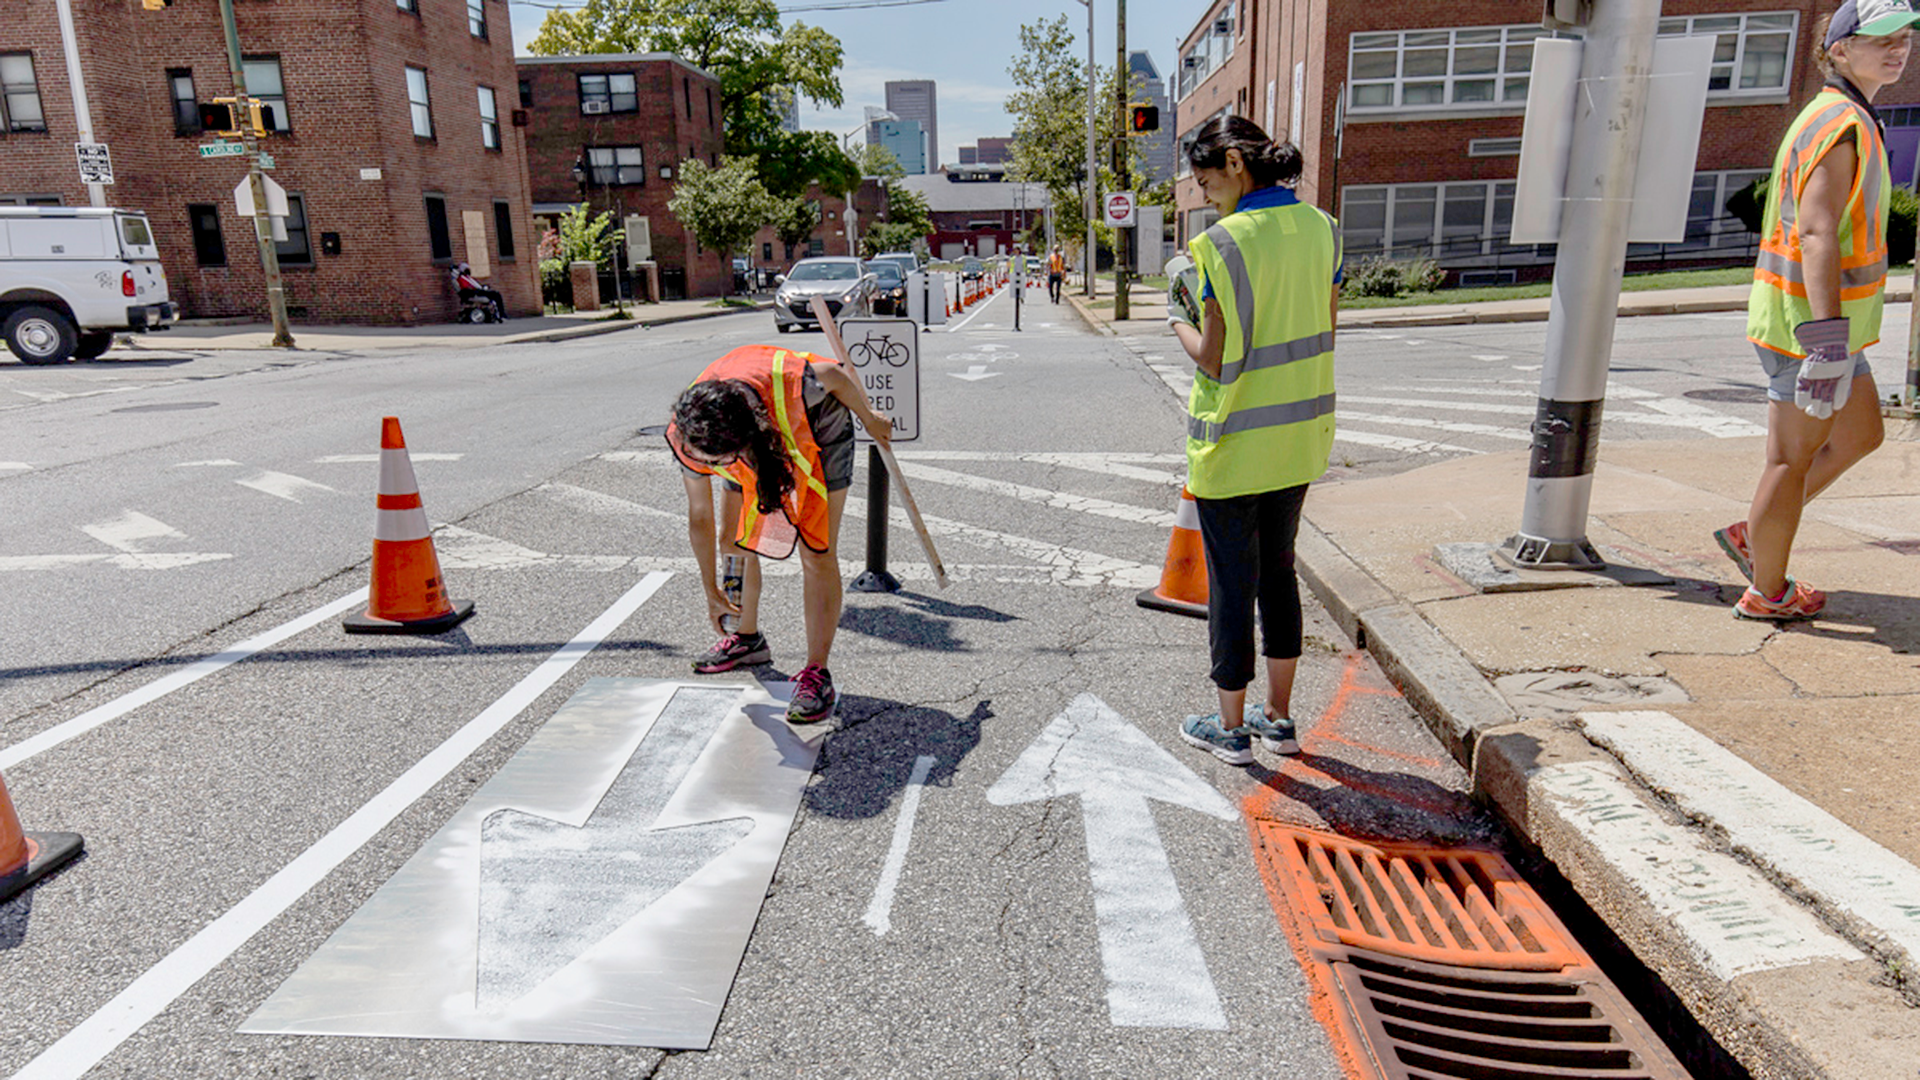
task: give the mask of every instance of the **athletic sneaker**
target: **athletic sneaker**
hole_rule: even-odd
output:
[[[1714,536],[1723,550],[1747,580],[1751,583],[1753,576],[1747,526],[1746,520],[1737,521],[1722,529],[1715,531]]]
[[[795,688],[789,705],[788,720],[795,723],[812,723],[825,720],[832,716],[837,702],[837,695],[827,669],[816,665],[807,665],[795,678]]]
[[[693,661],[693,671],[698,674],[714,674],[729,671],[739,667],[768,663],[772,654],[764,635],[757,633],[749,635],[734,633],[722,638],[704,654]]]
[[[1219,714],[1204,716],[1186,716],[1180,728],[1181,737],[1191,745],[1209,751],[1222,761],[1232,765],[1248,765],[1254,761],[1248,729],[1244,726],[1230,731],[1222,729]]]
[[[1244,730],[1260,738],[1263,747],[1270,752],[1286,755],[1294,755],[1300,752],[1294,723],[1288,718],[1269,719],[1265,713],[1263,705],[1248,702],[1244,715]]]
[[[1811,619],[1822,611],[1826,602],[1826,594],[1801,584],[1789,576],[1783,595],[1777,599],[1769,599],[1750,585],[1733,607],[1736,617],[1756,620],[1783,621]]]

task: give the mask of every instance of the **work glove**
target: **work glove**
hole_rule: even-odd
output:
[[[1199,294],[1200,283],[1198,270],[1191,258],[1185,255],[1177,255],[1167,261],[1165,271],[1168,281],[1168,294],[1167,309],[1169,322],[1183,322],[1199,330],[1201,317]]]
[[[1849,321],[1844,317],[1800,323],[1794,330],[1795,338],[1807,352],[1796,383],[1795,405],[1815,419],[1828,419],[1846,404],[1850,387],[1853,364],[1848,351]]]

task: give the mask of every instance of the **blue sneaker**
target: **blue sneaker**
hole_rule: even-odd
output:
[[[1218,713],[1202,717],[1190,715],[1181,723],[1180,736],[1191,745],[1209,751],[1222,761],[1232,765],[1249,765],[1254,761],[1248,729],[1243,727],[1228,731],[1222,728]]]
[[[1263,705],[1248,702],[1244,716],[1244,730],[1259,737],[1264,748],[1271,752],[1286,755],[1297,755],[1300,750],[1294,723],[1288,718],[1267,719]]]

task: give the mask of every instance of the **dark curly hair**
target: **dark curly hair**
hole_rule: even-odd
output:
[[[779,441],[756,390],[740,379],[696,382],[675,401],[672,418],[684,443],[702,454],[715,457],[736,453],[746,460],[756,477],[758,510],[770,514],[781,508],[782,502],[795,485]]]
[[[1228,149],[1239,149],[1257,187],[1268,187],[1278,184],[1291,184],[1300,178],[1303,163],[1300,151],[1290,142],[1275,142],[1256,124],[1238,115],[1212,118],[1202,124],[1187,154],[1190,163],[1194,168],[1219,169],[1225,167]]]

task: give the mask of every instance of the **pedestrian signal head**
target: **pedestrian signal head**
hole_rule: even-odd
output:
[[[1157,106],[1136,104],[1129,107],[1129,131],[1134,134],[1150,133],[1159,130],[1159,110]]]

